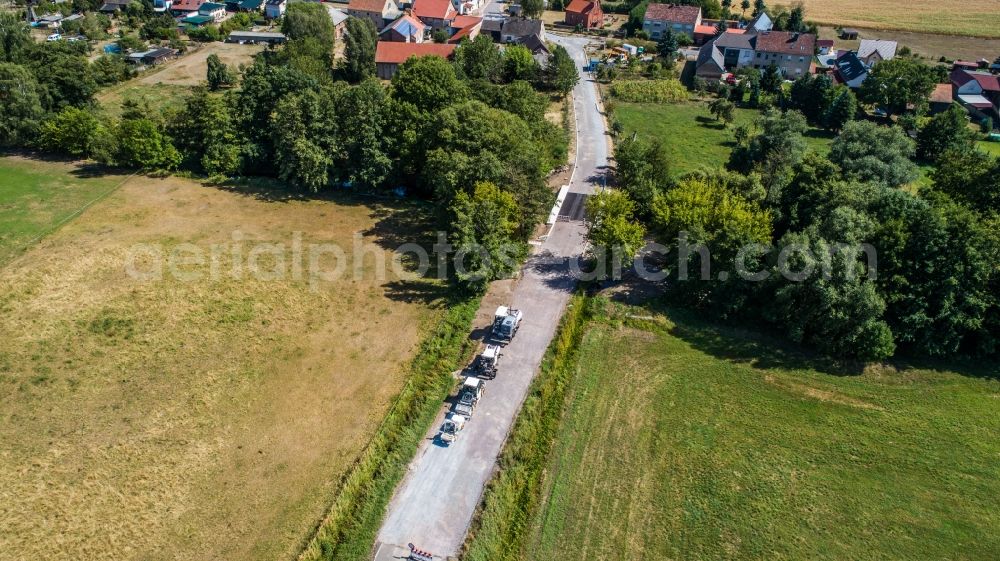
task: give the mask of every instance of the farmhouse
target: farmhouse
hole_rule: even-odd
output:
[[[888,40],[866,39],[861,39],[857,54],[858,58],[867,66],[870,67],[876,63],[881,61],[890,60],[895,56],[897,48],[897,42]]]
[[[349,16],[370,20],[375,25],[376,31],[381,32],[389,22],[396,20],[402,14],[402,10],[395,0],[350,0],[347,7],[347,12]]]
[[[809,73],[810,66],[815,49],[816,36],[812,34],[781,31],[767,31],[755,35],[755,53],[754,68],[765,68],[771,64],[775,64],[784,76],[793,78]]]
[[[448,59],[452,57],[457,46],[453,44],[419,43],[408,43],[381,41],[377,43],[375,60],[376,64],[376,72],[378,77],[387,80],[392,78],[399,66],[411,57],[430,56],[437,56]]]
[[[1000,77],[987,72],[971,71],[959,69],[951,72],[950,77],[954,97],[975,117],[982,117],[989,116],[996,122],[1000,122]]]
[[[450,28],[458,13],[452,4],[451,0],[414,0],[412,11],[413,15],[433,30],[446,30]]]
[[[700,49],[696,64],[696,75],[708,80],[719,79],[726,71],[749,66],[762,70],[773,64],[778,67],[783,76],[793,79],[809,72],[815,45],[815,36],[811,34],[776,31],[756,32],[750,28],[745,30],[730,30],[713,38]]]
[[[380,35],[379,40],[384,41],[410,43],[423,43],[427,26],[415,17],[409,14],[405,14],[385,28]]]
[[[658,40],[667,29],[672,29],[675,34],[683,33],[688,35],[693,41],[696,27],[702,24],[701,8],[697,6],[651,3],[647,8],[643,20],[643,30],[654,40]]]
[[[574,26],[579,26],[584,29],[599,28],[603,25],[604,14],[598,0],[572,0],[566,8],[565,22],[569,25]]]

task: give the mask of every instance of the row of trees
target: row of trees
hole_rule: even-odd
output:
[[[975,149],[963,113],[956,109],[923,120],[915,142],[903,128],[864,121],[846,122],[826,157],[809,150],[802,136],[808,127],[805,114],[771,109],[739,137],[726,170],[704,171],[673,178],[660,143],[629,137],[615,147],[622,201],[595,203],[590,213],[595,224],[607,224],[594,244],[626,247],[626,257],[635,250],[637,232],[625,229],[617,218],[637,216],[656,240],[671,248],[671,296],[679,303],[708,311],[720,317],[767,322],[795,340],[836,356],[880,361],[899,352],[936,357],[996,355],[1000,349],[1000,160]],[[918,152],[938,155],[931,185],[916,193],[907,188],[919,173],[914,158]],[[708,257],[696,250],[699,244],[711,251]],[[711,280],[699,280],[706,269]],[[680,278],[685,267],[690,281]]]

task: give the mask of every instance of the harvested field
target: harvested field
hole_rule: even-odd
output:
[[[339,478],[367,442],[403,381],[414,350],[439,313],[440,284],[397,277],[389,266],[387,279],[377,280],[373,257],[421,233],[414,227],[426,217],[423,206],[353,200],[270,200],[263,196],[208,187],[188,180],[138,177],[0,269],[0,481],[0,559],[175,560],[229,559],[264,560],[292,559],[331,500]],[[345,249],[349,273],[361,252],[353,248],[352,236],[364,232],[360,278],[320,279],[311,290],[308,277],[270,280],[260,274],[234,273],[233,263],[259,263],[263,272],[281,270],[272,250],[250,253],[259,241],[294,246],[299,231],[307,272],[310,243],[335,243]],[[168,254],[181,247],[175,271],[159,280],[143,280],[125,274],[132,255],[136,271],[154,272],[152,251],[130,252],[135,244],[150,244]],[[187,260],[198,248],[206,253],[202,266]],[[202,274],[200,280],[182,280],[185,273]],[[210,247],[219,244],[224,248],[209,259]],[[331,270],[330,256],[316,261]],[[211,265],[216,256],[220,274],[213,275]],[[295,254],[286,253],[288,272]]]
[[[1000,8],[995,0],[912,0],[905,2],[898,0],[847,0],[840,2],[831,2],[827,0],[803,0],[807,20],[823,25],[888,30],[896,30],[953,35],[1000,38]]]
[[[957,59],[974,61],[984,57],[991,60],[1000,55],[1000,38],[986,38],[892,30],[859,29],[860,39],[880,39],[897,41],[900,47],[908,47],[915,53],[936,62],[942,56],[949,60]],[[860,40],[843,40],[839,38],[835,29],[831,27],[820,27],[820,37],[826,39],[835,39],[836,49],[857,50]]]

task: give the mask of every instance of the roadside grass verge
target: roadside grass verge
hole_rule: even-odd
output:
[[[498,471],[488,485],[464,545],[462,558],[466,561],[497,561],[519,559],[527,525],[542,495],[542,480],[552,444],[560,424],[566,393],[575,371],[575,354],[591,311],[591,301],[578,294],[570,301],[556,337],[547,352],[538,375],[534,381],[498,461]]]
[[[448,311],[435,330],[421,345],[413,361],[409,378],[378,430],[358,460],[343,479],[336,497],[326,516],[317,527],[314,536],[299,556],[300,561],[340,560],[368,560],[380,524],[393,493],[426,432],[454,384],[451,373],[460,367],[475,343],[468,338],[469,328],[478,308],[480,297],[467,297],[450,303]]]

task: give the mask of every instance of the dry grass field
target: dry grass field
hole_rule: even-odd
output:
[[[859,27],[883,30],[899,30],[954,35],[1000,38],[1000,4],[995,0],[910,0],[905,2],[898,0],[845,0],[837,2],[826,0],[803,0],[807,20],[830,26]],[[780,2],[787,5],[792,2]]]
[[[438,285],[395,278],[375,280],[372,256],[408,237],[423,211],[403,204],[384,206],[355,201],[275,200],[205,186],[189,180],[135,177],[74,220],[0,268],[0,518],[0,560],[51,559],[126,560],[271,560],[291,558],[331,500],[337,481],[375,429],[399,387],[416,346],[437,316]],[[246,262],[253,242],[293,243],[298,231],[303,244],[337,242],[352,260],[351,237],[361,231],[368,246],[363,279],[322,280],[313,291],[306,280],[271,280],[230,274],[232,262]],[[219,253],[220,276],[190,283],[168,274],[160,281],[130,278],[125,272],[133,244],[154,244],[168,252],[187,242],[207,251],[212,244],[229,244],[238,231],[245,257],[231,260],[229,250]],[[187,264],[179,270],[210,275],[209,265]],[[138,269],[152,271],[151,259],[138,259]]]
[[[179,106],[182,98],[189,92],[191,87],[206,83],[207,59],[212,53],[218,55],[223,62],[234,67],[252,62],[253,56],[265,48],[260,45],[242,45],[234,43],[213,42],[202,45],[192,52],[187,53],[161,66],[146,71],[135,79],[101,91],[97,96],[98,101],[112,114],[117,115],[121,109],[121,102],[129,98],[144,101],[154,110]]]

